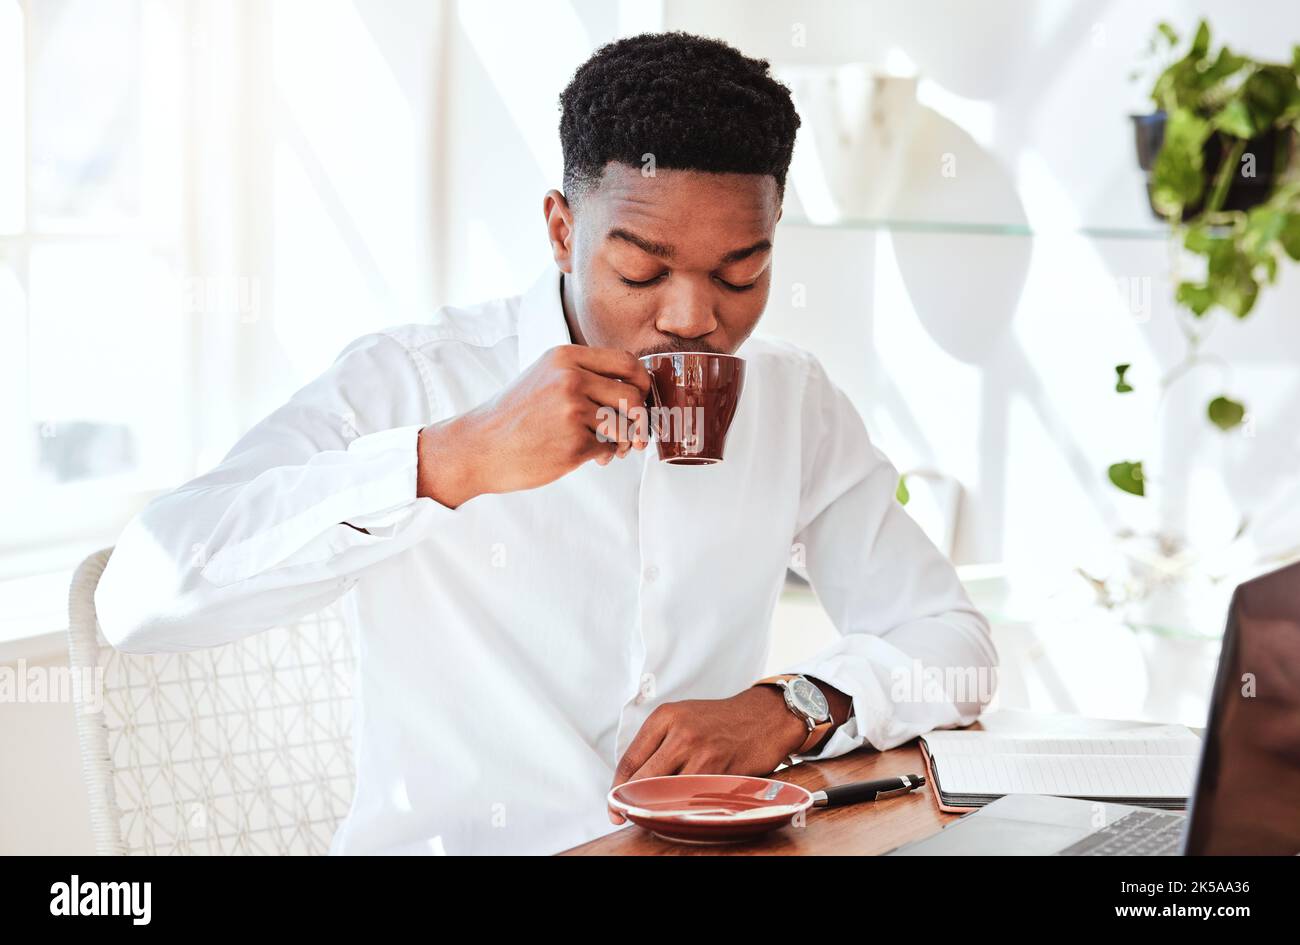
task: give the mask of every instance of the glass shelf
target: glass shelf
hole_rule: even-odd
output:
[[[1034,227],[1027,223],[1003,223],[869,219],[845,219],[830,223],[816,223],[803,217],[786,215],[782,219],[782,224],[803,228],[954,235],[1007,236],[1038,238],[1082,237],[1092,239],[1163,241],[1170,239],[1170,229],[1153,222],[1150,226],[1055,228]]]

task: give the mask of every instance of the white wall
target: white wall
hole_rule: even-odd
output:
[[[1300,385],[1294,366],[1300,351],[1300,277],[1289,269],[1244,324],[1220,314],[1207,349],[1232,363],[1230,381],[1206,368],[1173,390],[1163,433],[1153,430],[1155,378],[1181,358],[1183,348],[1170,303],[1169,248],[1159,239],[1093,239],[1062,233],[1048,237],[828,231],[781,226],[773,296],[762,327],[815,349],[858,404],[877,440],[901,468],[934,465],[958,477],[967,491],[955,557],[960,562],[994,562],[1069,570],[1118,529],[1166,522],[1220,535],[1236,527],[1238,511],[1272,523],[1259,543],[1276,548],[1294,531],[1277,517],[1295,504]],[[1127,115],[1148,109],[1141,84],[1128,79],[1158,19],[1167,19],[1186,34],[1204,14],[1218,39],[1259,56],[1289,61],[1300,27],[1300,6],[1288,3],[1178,2],[1148,3],[929,0],[925,2],[670,2],[667,26],[718,36],[775,64],[912,63],[922,82],[923,122],[913,141],[894,217],[1027,224],[1037,229],[1151,228]],[[1104,478],[1109,463],[1145,457],[1149,472],[1164,452],[1169,489],[1164,511],[1115,490]],[[1220,434],[1204,420],[1204,403],[1227,388],[1254,413],[1253,436]],[[1127,400],[1113,394],[1113,364],[1130,361],[1137,392]],[[1150,312],[1130,306],[1129,288],[1150,293]],[[956,178],[939,173],[944,154],[956,156]],[[791,304],[795,283],[806,286],[806,308]]]
[[[0,855],[82,855],[95,853],[89,815],[89,798],[82,779],[73,705],[69,702],[35,701],[0,704]],[[36,674],[48,679],[67,667],[66,646],[61,635],[19,648],[12,645],[0,647],[0,667],[19,675]]]

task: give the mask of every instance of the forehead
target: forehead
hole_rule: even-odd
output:
[[[598,229],[593,237],[603,241],[610,230],[621,227],[653,240],[667,242],[685,254],[702,253],[709,256],[771,238],[780,206],[775,179],[770,175],[707,172],[675,169],[658,169],[654,176],[643,175],[640,169],[612,162],[607,167],[599,186],[584,197],[580,219],[590,207],[589,221]]]

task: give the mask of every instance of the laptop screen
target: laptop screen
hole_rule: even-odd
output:
[[[1224,638],[1189,823],[1186,852],[1190,854],[1243,854],[1294,855],[1300,852],[1300,565],[1294,565],[1242,584],[1234,595]]]

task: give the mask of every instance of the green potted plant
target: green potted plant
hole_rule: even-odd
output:
[[[1239,321],[1252,313],[1262,287],[1273,283],[1286,260],[1300,260],[1300,178],[1294,162],[1296,133],[1300,123],[1300,46],[1295,47],[1290,63],[1262,62],[1223,47],[1212,49],[1209,25],[1202,20],[1188,42],[1166,23],[1158,24],[1149,51],[1163,60],[1149,92],[1156,109],[1152,114],[1133,117],[1139,163],[1146,172],[1148,197],[1153,211],[1168,224],[1172,248],[1172,276],[1179,323],[1186,345],[1184,357],[1155,384],[1162,404],[1170,387],[1200,366],[1227,366],[1222,358],[1204,353],[1202,346],[1212,318],[1226,313]],[[1177,534],[1136,535],[1121,533],[1129,566],[1122,580],[1102,580],[1085,573],[1106,606],[1120,606],[1151,597],[1154,584],[1166,589],[1205,564]],[[1225,433],[1239,428],[1249,414],[1236,392],[1224,388],[1206,402],[1204,420]],[[1108,465],[1108,481],[1127,494],[1142,497],[1159,478],[1149,478],[1141,456]],[[1112,387],[1118,396],[1130,396],[1147,379],[1132,376],[1128,362],[1115,365]],[[1247,526],[1243,520],[1235,535],[1239,539]]]
[[[1290,64],[1260,62],[1234,53],[1225,46],[1213,53],[1208,24],[1201,20],[1186,52],[1170,63],[1156,78],[1150,97],[1159,109],[1151,115],[1135,116],[1140,164],[1148,169],[1148,193],[1153,209],[1168,221],[1172,237],[1187,253],[1204,261],[1203,277],[1175,279],[1176,302],[1197,321],[1217,307],[1241,320],[1251,313],[1262,285],[1274,283],[1282,259],[1300,260],[1300,183],[1292,163],[1296,133],[1300,123],[1300,46],[1295,46]],[[1226,432],[1241,424],[1246,408],[1226,392],[1206,405],[1207,420]],[[1119,488],[1136,495],[1143,495],[1140,461],[1111,465],[1110,480]],[[1160,23],[1151,46],[1172,53],[1180,47],[1179,35],[1168,24]],[[1188,353],[1172,381],[1197,363],[1202,332],[1187,331]],[[1121,394],[1133,391],[1126,364],[1116,365],[1115,391]]]
[[[1139,166],[1147,173],[1148,195],[1152,210],[1158,218],[1189,221],[1220,211],[1246,211],[1272,198],[1276,178],[1287,170],[1294,143],[1296,64],[1262,63],[1234,53],[1226,47],[1212,54],[1208,25],[1202,20],[1187,52],[1174,58],[1180,46],[1178,34],[1166,23],[1159,24],[1149,47],[1150,54],[1168,61],[1149,92],[1157,109],[1149,114],[1132,116]],[[1162,147],[1173,117],[1170,148]]]

